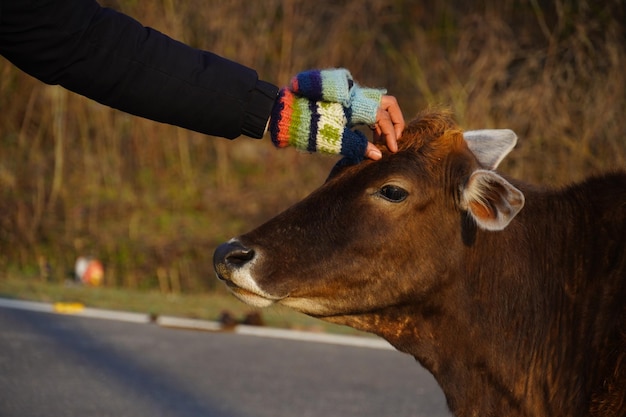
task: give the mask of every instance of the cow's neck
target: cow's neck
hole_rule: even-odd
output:
[[[588,354],[605,355],[600,349],[602,336],[593,334],[593,321],[587,301],[592,290],[607,297],[605,286],[589,284],[591,275],[601,273],[602,266],[588,249],[583,249],[580,240],[592,235],[588,219],[583,218],[580,200],[529,192],[527,196],[527,205],[520,217],[503,232],[477,232],[460,268],[467,276],[451,277],[450,282],[461,283],[446,288],[438,296],[446,303],[429,300],[429,304],[394,306],[375,312],[339,318],[333,320],[383,337],[401,351],[411,354],[435,376],[445,393],[451,408],[459,416],[486,416],[504,412],[508,416],[553,416],[582,407],[589,407],[589,395],[578,395],[580,404],[568,403],[568,395],[581,388],[576,378],[585,365],[574,351],[583,348]],[[553,341],[564,350],[557,352],[550,351],[548,341]],[[571,390],[552,391],[556,387],[568,384]],[[594,247],[593,253],[604,253],[603,248]]]
[[[533,381],[525,380],[520,370],[526,367],[511,359],[511,351],[500,344],[495,336],[486,334],[483,327],[471,321],[452,316],[433,305],[431,311],[424,311],[413,306],[398,306],[374,313],[333,319],[333,321],[377,334],[388,341],[400,351],[410,354],[434,375],[444,392],[451,410],[458,416],[485,416],[506,415],[510,417],[536,415],[549,415],[542,410],[527,410],[523,400],[533,394],[527,387]],[[488,327],[486,317],[480,317],[475,320]],[[512,328],[508,330],[511,334],[516,331]]]

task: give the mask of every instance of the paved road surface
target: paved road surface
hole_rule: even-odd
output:
[[[393,351],[231,334],[169,329],[149,324],[141,324],[0,308],[0,417],[92,417],[191,417],[202,416],[225,417],[318,417],[421,416],[436,417],[449,416],[442,393],[430,375],[417,365],[412,357]]]

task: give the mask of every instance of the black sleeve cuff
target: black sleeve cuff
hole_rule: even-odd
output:
[[[258,80],[255,89],[250,92],[250,96],[244,117],[241,133],[252,138],[259,139],[263,137],[270,115],[273,106],[279,89],[275,86],[265,81]]]

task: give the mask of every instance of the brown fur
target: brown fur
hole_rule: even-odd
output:
[[[426,112],[408,125],[396,154],[385,154],[381,161],[370,161],[335,171],[324,186],[299,203],[258,228],[219,248],[215,257],[216,271],[231,287],[245,284],[238,275],[243,269],[267,297],[310,315],[378,334],[400,350],[411,354],[437,377],[452,411],[458,416],[614,417],[626,415],[626,173],[609,174],[562,189],[541,189],[514,181],[526,198],[526,205],[503,231],[480,230],[459,203],[459,194],[472,172],[481,166],[463,140],[462,133],[448,112]],[[407,199],[394,202],[382,197],[382,192],[388,184],[407,190]]]

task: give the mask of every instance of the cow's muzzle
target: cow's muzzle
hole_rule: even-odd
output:
[[[240,299],[249,304],[259,307],[265,307],[283,298],[283,297],[272,295],[260,288],[253,276],[252,268],[257,260],[258,256],[254,250],[245,246],[238,239],[233,239],[228,242],[222,244],[215,250],[213,258],[214,269],[218,278],[223,281],[231,292]]]

